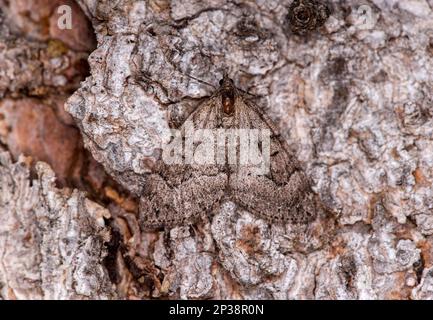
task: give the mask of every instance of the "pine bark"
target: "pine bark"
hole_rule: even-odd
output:
[[[97,37],[97,47],[89,56],[90,75],[68,99],[65,105],[74,125],[91,157],[103,166],[110,183],[68,182],[68,171],[56,166],[55,156],[39,159],[50,163],[55,172],[46,164],[19,155],[20,150],[7,129],[2,135],[1,127],[10,125],[10,99],[23,98],[23,88],[41,95],[35,88],[46,87],[43,97],[62,92],[67,97],[69,88],[55,77],[56,73],[31,53],[46,48],[52,33],[46,37],[25,36],[14,42],[10,39],[17,33],[6,24],[7,17],[17,13],[2,1],[0,57],[0,112],[7,110],[5,118],[0,117],[1,154],[0,161],[0,297],[7,299],[79,298],[100,299],[165,298],[206,299],[433,299],[433,187],[433,94],[433,0],[394,1],[390,0],[352,1],[329,1],[330,15],[326,22],[300,34],[291,29],[289,15],[292,0],[262,1],[77,0],[80,8],[91,22]],[[273,120],[313,183],[313,190],[335,215],[335,231],[330,238],[311,236],[315,249],[304,253],[293,244],[291,228],[267,223],[229,201],[198,224],[149,232],[139,229],[137,202],[155,163],[164,131],[181,124],[188,114],[212,94],[225,71],[239,88],[249,93],[254,101]],[[28,79],[28,65],[44,70],[45,77]],[[90,49],[69,43],[69,58],[73,60],[77,52]],[[17,62],[15,52],[26,52],[25,67]],[[64,176],[64,183],[55,183],[58,172]],[[24,149],[23,154],[30,157],[32,149]],[[95,176],[89,168],[85,174]],[[327,232],[318,226],[316,232]]]

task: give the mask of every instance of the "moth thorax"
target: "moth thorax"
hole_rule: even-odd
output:
[[[221,96],[222,102],[223,112],[228,115],[232,115],[234,113],[235,107],[235,96],[233,90],[225,90],[221,92]]]

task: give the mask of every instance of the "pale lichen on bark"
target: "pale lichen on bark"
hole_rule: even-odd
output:
[[[139,196],[170,126],[181,124],[188,114],[213,92],[224,71],[228,72],[238,87],[250,93],[257,104],[273,119],[314,183],[314,189],[337,216],[336,234],[325,241],[313,233],[315,250],[307,252],[298,251],[291,238],[291,229],[267,224],[229,202],[223,204],[215,216],[194,226],[147,233],[140,231],[135,214],[112,208],[111,228],[120,236],[109,245],[111,263],[105,265],[120,297],[221,298],[296,299],[432,299],[433,167],[433,143],[432,139],[433,1],[421,0],[402,1],[386,0],[363,1],[371,10],[373,22],[367,29],[359,25],[359,1],[330,1],[331,15],[322,28],[303,36],[291,34],[287,25],[287,13],[292,1],[178,1],[174,0],[116,1],[79,0],[80,5],[92,21],[98,40],[98,47],[90,56],[91,75],[68,101],[67,109],[76,120],[88,149],[124,187]]]
[[[106,271],[102,263],[107,251],[103,244],[111,239],[103,220],[110,217],[109,212],[99,205],[85,198],[84,193],[75,190],[57,189],[54,185],[55,177],[48,165],[41,163],[36,164],[36,177],[31,177],[28,159],[22,158],[16,163],[12,163],[8,152],[1,152],[0,157],[0,270],[1,296],[7,299],[108,299],[116,296]]]

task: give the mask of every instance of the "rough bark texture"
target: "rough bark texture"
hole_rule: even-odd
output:
[[[102,264],[106,251],[104,244],[111,238],[105,226],[104,218],[110,217],[108,210],[85,198],[84,194],[76,190],[58,189],[54,187],[55,176],[49,166],[43,163],[37,163],[36,168],[37,178],[31,178],[29,167],[24,157],[13,165],[7,153],[3,152],[0,155],[0,184],[1,188],[0,201],[0,273],[1,295],[7,299],[67,299],[98,298],[103,299],[112,298],[116,296],[106,271]]]
[[[105,209],[99,208],[111,226],[105,228],[91,220],[93,210],[80,205],[74,227],[80,231],[71,243],[84,239],[93,245],[83,268],[96,268],[91,277],[78,277],[68,268],[69,279],[85,282],[79,289],[72,290],[65,284],[55,297],[87,296],[94,298],[115,296],[105,284],[107,274],[119,298],[146,298],[345,299],[433,299],[433,187],[433,105],[432,87],[433,55],[433,0],[365,0],[370,18],[360,17],[360,3],[356,1],[330,1],[331,15],[323,26],[304,35],[291,34],[287,16],[292,1],[225,1],[127,0],[111,1],[79,0],[80,6],[92,21],[98,40],[97,48],[89,58],[91,74],[68,101],[66,108],[76,121],[88,150],[123,187],[139,198],[170,126],[178,127],[193,109],[213,92],[226,71],[238,87],[250,93],[258,106],[272,118],[314,183],[314,190],[336,215],[336,233],[326,240],[313,234],[311,240],[317,249],[308,253],[297,250],[292,238],[294,232],[290,224],[285,227],[269,224],[238,208],[234,202],[223,203],[210,219],[194,225],[151,232],[140,232],[136,207],[113,191]],[[38,211],[37,216],[54,214],[46,199],[37,205],[29,190],[45,190],[52,188],[41,175],[30,188],[28,175],[12,170],[21,166],[4,160],[0,170],[11,173],[2,177],[0,219],[10,222],[23,215],[23,226],[33,226],[36,235],[44,228],[25,216],[26,209]],[[10,255],[0,255],[0,276],[8,280],[3,288],[22,288],[12,282],[23,277],[19,269],[8,269],[15,259],[43,259],[44,240],[36,241],[36,250],[0,247]],[[75,190],[67,196],[57,196],[54,205],[59,228],[68,228],[68,202],[92,203]],[[48,284],[46,274],[56,278],[58,263],[50,264],[50,273],[38,262],[28,262],[38,275],[27,276]],[[21,297],[45,297],[39,282],[28,289]],[[6,82],[0,79],[0,86],[10,90],[17,76]],[[98,236],[98,232],[84,232],[92,229],[110,233],[110,239]],[[9,222],[0,239],[7,239],[12,227]],[[11,190],[10,181],[18,180],[27,182]],[[103,250],[108,252],[103,264],[101,260]],[[61,262],[71,255],[60,255]],[[70,253],[79,257],[78,249]]]

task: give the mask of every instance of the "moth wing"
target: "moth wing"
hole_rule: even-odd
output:
[[[202,176],[192,177],[183,181],[177,185],[171,185],[159,175],[153,174],[149,178],[143,195],[140,200],[140,222],[143,227],[149,229],[164,227],[172,227],[188,223],[193,223],[204,213],[211,211],[216,204],[220,201],[224,194],[227,178],[225,174],[219,174],[215,176]]]
[[[240,98],[237,103],[236,110],[237,124],[240,128],[249,129],[267,129],[270,134],[268,173],[257,173],[257,165],[240,164],[230,173],[229,184],[232,198],[235,202],[248,211],[268,221],[273,221],[300,223],[304,223],[313,219],[315,214],[314,195],[311,191],[309,181],[303,172],[295,158],[290,154],[286,143],[280,136],[270,119],[260,111],[258,107],[244,98]]]
[[[193,223],[202,215],[212,210],[213,206],[219,203],[224,195],[227,184],[227,175],[221,165],[212,164],[200,165],[193,162],[189,164],[185,163],[185,154],[183,154],[183,164],[166,164],[161,160],[155,173],[148,177],[140,202],[140,222],[145,229],[164,227],[171,227],[188,223]],[[218,126],[219,110],[215,105],[218,101],[216,97],[212,97],[197,108],[187,119],[180,129],[183,135],[190,125],[192,130],[203,129],[214,129]]]

